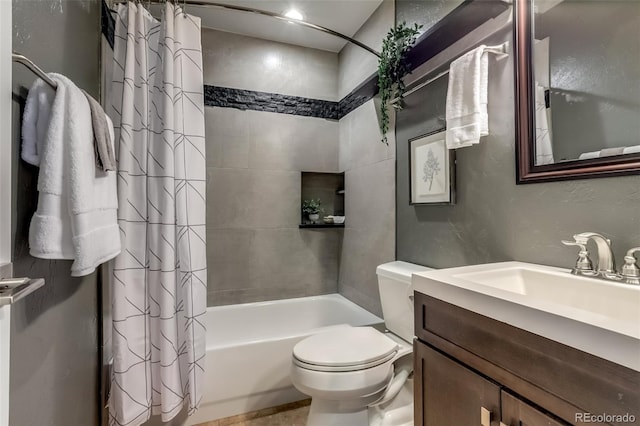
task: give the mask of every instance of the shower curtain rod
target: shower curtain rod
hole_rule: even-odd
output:
[[[197,6],[215,7],[257,14],[293,23],[341,38],[362,48],[380,58],[380,53],[366,45],[350,37],[338,32],[325,27],[289,17],[276,13],[259,9],[240,6],[213,2],[206,0],[181,0],[174,2],[177,4],[183,4]],[[159,4],[167,2],[162,0],[157,0],[145,1],[143,0],[139,3],[150,3]],[[113,4],[126,3],[130,0],[116,0]]]

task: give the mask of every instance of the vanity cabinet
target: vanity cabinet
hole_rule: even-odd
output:
[[[415,426],[526,426],[617,425],[640,424],[640,373],[622,366],[534,334],[420,293],[415,293],[415,330],[417,338],[414,342],[415,378]],[[595,415],[605,414],[609,416],[605,422],[584,421],[584,413]],[[628,417],[616,419],[616,415]]]
[[[568,424],[555,419],[515,396],[505,391],[501,391],[501,400],[502,404],[501,415],[501,426],[565,426]]]
[[[429,346],[420,342],[415,343],[416,380],[421,383],[416,394],[423,405],[416,414],[415,425],[466,425],[499,426],[564,426],[568,424],[557,420],[517,397],[501,389],[500,385],[489,380]],[[434,409],[426,407],[438,407]]]
[[[416,394],[425,408],[416,413],[415,424],[420,425],[480,425],[481,413],[488,417],[493,413],[498,413],[500,408],[500,387],[423,343],[417,343],[414,352],[416,367],[415,383],[420,382],[421,386]],[[491,426],[499,426],[498,422],[492,421]],[[436,409],[427,409],[427,407],[439,407]],[[484,426],[489,426],[487,422]]]

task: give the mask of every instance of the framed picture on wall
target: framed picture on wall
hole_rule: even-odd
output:
[[[409,139],[410,204],[454,204],[455,200],[455,151],[446,149],[444,129],[428,134]]]

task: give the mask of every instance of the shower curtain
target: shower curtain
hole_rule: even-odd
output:
[[[202,397],[205,347],[206,275],[205,212],[205,156],[203,83],[200,20],[183,12],[179,7],[166,3],[161,21],[156,20],[142,5],[130,2],[117,8],[113,74],[110,98],[110,113],[116,129],[118,172],[119,223],[122,241],[122,252],[113,264],[112,321],[113,370],[109,400],[110,425],[141,425],[153,414],[162,415],[162,421],[169,421],[185,407],[192,414]]]

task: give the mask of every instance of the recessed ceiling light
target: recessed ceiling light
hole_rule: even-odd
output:
[[[284,15],[286,17],[296,20],[300,20],[300,21],[304,19],[303,15],[298,11],[294,9],[289,9],[291,10],[286,11]]]

